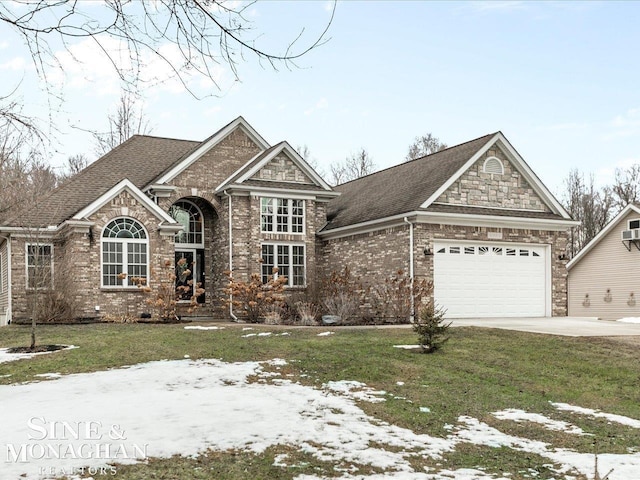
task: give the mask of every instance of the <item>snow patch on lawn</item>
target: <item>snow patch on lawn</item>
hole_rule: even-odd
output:
[[[540,414],[532,413],[517,409],[507,409],[497,412],[493,412],[492,415],[501,420],[511,420],[517,422],[531,422],[539,424],[552,431],[561,431],[569,434],[582,435],[588,435],[580,428],[567,422],[554,420]]]
[[[411,350],[415,349],[419,349],[422,347],[419,345],[394,345],[393,347],[395,348]]]
[[[225,328],[226,327],[212,326],[185,326],[184,329],[187,330],[221,330]]]
[[[323,388],[347,397],[357,400],[366,401],[372,403],[384,402],[385,398],[380,398],[381,395],[386,395],[386,392],[381,390],[375,390],[363,383],[354,381],[341,380],[343,381],[331,381],[323,385]]]
[[[620,415],[607,413],[592,409],[570,405],[565,403],[557,403],[551,402],[552,406],[561,411],[567,411],[578,414],[590,416],[597,418],[604,418],[612,422],[628,426],[633,428],[640,429],[640,421],[632,418]]]
[[[593,455],[554,447],[550,444],[506,434],[472,417],[460,416],[455,425],[447,425],[448,433],[444,438],[421,434],[380,420],[367,414],[356,404],[356,400],[384,401],[385,392],[375,390],[360,382],[348,381],[329,382],[318,389],[278,377],[272,371],[288,364],[283,358],[267,362],[226,363],[218,360],[165,360],[89,374],[66,375],[50,381],[25,384],[0,385],[0,446],[5,456],[9,444],[18,449],[23,445],[57,445],[63,449],[110,444],[114,453],[118,445],[145,447],[148,457],[195,456],[208,449],[222,451],[235,450],[259,453],[272,446],[290,446],[332,464],[343,480],[415,479],[420,480],[497,480],[494,476],[472,469],[413,471],[411,457],[440,458],[463,442],[538,454],[560,465],[558,474],[570,474],[573,468],[591,479],[594,462]],[[36,479],[40,468],[99,467],[109,461],[131,463],[142,459],[111,455],[108,459],[86,458],[39,459],[32,455],[27,462],[2,462],[3,479]],[[80,439],[29,439],[36,432],[26,423],[34,417],[40,417],[42,422],[99,422],[100,441],[81,434]],[[598,455],[600,472],[613,470],[609,480],[636,480],[640,465],[640,454],[602,454]],[[532,421],[558,426],[562,423],[517,410],[500,412],[513,420]],[[362,475],[356,469],[359,465],[383,469],[381,473]],[[287,468],[287,455],[278,455],[273,464]],[[296,480],[314,480],[321,477],[300,474]],[[114,425],[122,435],[114,439],[109,434]]]
[[[323,332],[316,335],[319,336],[328,336],[333,335],[336,333],[332,331],[325,331],[327,332]]]
[[[79,347],[73,345],[69,345],[59,350],[53,351],[40,352],[28,353],[9,353],[7,348],[0,348],[0,363],[15,361],[23,359],[33,358],[34,356],[49,354],[66,350],[74,349]]]

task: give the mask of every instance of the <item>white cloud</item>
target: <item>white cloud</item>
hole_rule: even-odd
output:
[[[493,0],[491,1],[474,1],[469,4],[472,8],[478,11],[509,11],[520,10],[524,9],[528,7],[524,1],[516,0]]]
[[[640,135],[640,108],[632,108],[627,110],[624,114],[618,115],[609,122],[610,132],[606,133],[601,138],[606,141],[633,136]]]
[[[214,106],[205,110],[204,113],[205,116],[212,116],[218,113],[222,110],[222,107],[218,105]]]
[[[177,73],[171,66],[185,63],[181,51],[176,45],[168,43],[161,46],[157,49],[159,55],[142,51],[141,69],[136,75],[136,66],[126,42],[104,37],[99,45],[92,39],[85,39],[71,46],[66,50],[60,50],[55,54],[61,68],[50,70],[48,80],[59,87],[65,86],[69,88],[82,89],[92,88],[98,95],[114,94],[120,91],[122,79],[118,75],[116,68],[124,74],[125,79],[133,83],[137,82],[146,88],[148,94],[162,92],[176,94],[184,93],[188,88],[200,95],[205,95],[219,91],[225,78],[225,67],[221,65],[212,65],[209,70],[212,78],[208,78],[197,72],[203,68],[179,69]]]
[[[24,57],[14,57],[14,58],[0,65],[0,70],[11,70],[16,71],[25,70],[27,63]]]
[[[589,126],[587,123],[571,122],[567,122],[565,123],[561,123],[542,126],[539,127],[540,130],[555,131],[562,131],[581,130],[586,128]]]
[[[323,98],[319,99],[314,106],[307,109],[304,112],[305,115],[310,115],[314,113],[314,112],[318,110],[327,109],[328,107],[328,103],[327,99],[323,97]]]
[[[0,50],[6,49],[9,45],[9,42],[5,41],[1,42],[0,43]]]

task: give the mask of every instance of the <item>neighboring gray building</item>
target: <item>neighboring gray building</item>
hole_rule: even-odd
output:
[[[449,317],[506,316],[561,316],[567,313],[566,264],[564,257],[569,227],[576,224],[501,133],[491,134],[332,188],[285,141],[271,146],[241,116],[204,141],[198,142],[136,135],[82,171],[39,202],[41,206],[0,219],[0,323],[28,317],[35,276],[55,290],[60,271],[70,272],[74,295],[80,307],[79,317],[127,313],[135,316],[146,310],[143,293],[134,283],[141,280],[153,290],[173,288],[173,280],[163,274],[168,268],[172,273],[179,260],[193,266],[176,280],[177,284],[202,283],[205,289],[200,316],[218,317],[231,315],[220,299],[226,280],[225,271],[232,270],[235,279],[247,279],[254,272],[266,280],[275,265],[287,278],[291,292],[313,285],[323,274],[348,267],[370,285],[401,269],[415,278],[434,280],[436,301],[448,309]]]

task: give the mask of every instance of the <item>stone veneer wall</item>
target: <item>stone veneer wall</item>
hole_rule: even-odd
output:
[[[154,289],[167,280],[165,274],[165,260],[173,262],[174,248],[173,236],[161,235],[156,227],[161,221],[154,216],[128,192],[122,192],[88,219],[96,223],[93,228],[93,239],[85,232],[70,230],[59,235],[54,242],[54,282],[63,270],[71,269],[69,285],[78,308],[77,317],[96,317],[95,306],[100,306],[100,316],[126,314],[138,317],[143,313],[151,310],[146,301],[149,296],[137,288],[101,288],[101,237],[103,229],[109,222],[118,217],[133,218],[146,227],[148,236],[149,284]],[[30,312],[28,306],[30,293],[25,294],[26,275],[25,266],[25,238],[13,238],[12,253],[15,252],[12,265],[13,287],[13,317],[18,320],[30,319]]]
[[[414,274],[416,279],[433,280],[433,256],[424,256],[425,247],[433,248],[433,240],[473,240],[489,242],[547,244],[551,245],[552,284],[551,288],[552,316],[567,316],[567,279],[566,260],[558,260],[559,256],[565,252],[568,232],[509,229],[490,229],[483,227],[472,227],[426,224],[416,224],[414,231]],[[398,227],[326,241],[322,246],[323,262],[326,266],[324,272],[343,269],[347,265],[354,275],[360,278],[366,284],[373,285],[400,269],[408,272],[409,252],[409,226]],[[490,239],[488,235],[490,231],[494,233],[502,232],[502,240]]]
[[[484,207],[497,207],[513,209],[524,209],[549,212],[550,210],[519,171],[517,171],[500,148],[494,146],[489,150],[476,162],[445,192],[436,201],[440,203],[448,203],[458,205],[466,205]],[[489,157],[497,157],[502,161],[504,168],[504,175],[484,173],[483,168],[485,160]]]
[[[310,184],[314,184],[294,163],[285,153],[280,153],[266,165],[257,172],[253,179],[294,182]]]

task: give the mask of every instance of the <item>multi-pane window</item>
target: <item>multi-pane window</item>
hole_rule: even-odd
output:
[[[146,232],[140,223],[130,218],[120,218],[112,221],[105,227],[102,237],[102,286],[109,287],[134,287],[147,282],[148,274],[148,241]]]
[[[191,202],[184,200],[180,200],[170,207],[169,213],[175,220],[183,226],[183,230],[175,235],[175,243],[186,244],[195,244],[202,245],[204,242],[204,228],[203,217],[201,212],[196,205]]]
[[[261,198],[261,231],[268,233],[272,232],[281,233],[303,233],[304,227],[304,200],[276,198]]]
[[[53,246],[50,244],[41,244],[35,245],[31,244],[27,244],[27,287],[30,289],[47,289],[52,288],[53,276]]]
[[[304,245],[268,244],[262,244],[262,279],[263,283],[268,282],[274,275],[274,268],[278,269],[274,276],[284,276],[288,278],[287,286],[305,286],[305,260]]]

